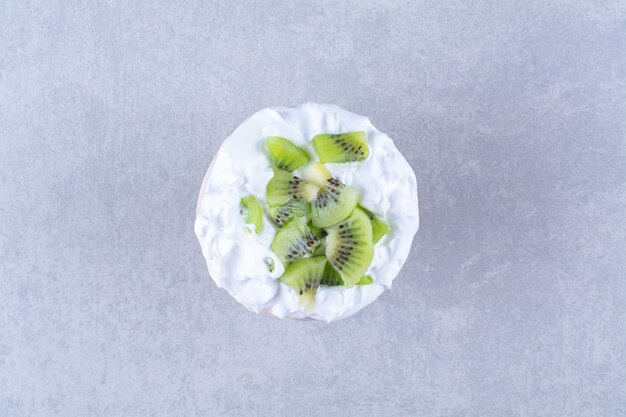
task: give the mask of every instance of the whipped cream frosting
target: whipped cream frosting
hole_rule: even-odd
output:
[[[198,199],[195,229],[210,275],[218,287],[225,289],[240,303],[251,311],[270,314],[280,318],[311,319],[331,321],[351,316],[376,299],[385,289],[389,289],[408,256],[413,238],[419,226],[418,201],[415,176],[410,166],[389,137],[374,127],[368,118],[347,111],[335,105],[307,103],[295,108],[279,107],[260,110],[244,122],[224,141],[206,173]],[[274,174],[263,145],[267,136],[282,136],[307,150],[314,161],[317,157],[310,141],[318,133],[339,133],[365,130],[371,155],[364,162],[325,165],[333,175],[345,184],[356,187],[361,193],[361,204],[389,223],[392,230],[375,245],[373,259],[366,274],[373,277],[373,284],[349,288],[320,286],[317,291],[315,311],[307,312],[298,302],[294,291],[278,281],[285,268],[269,248],[277,229],[269,218],[265,198],[266,184]],[[252,233],[252,226],[245,225],[240,212],[240,199],[250,194],[255,196],[264,207],[263,231],[259,234]],[[271,273],[267,265],[271,259],[276,268]],[[296,170],[294,174],[301,176],[303,172]]]

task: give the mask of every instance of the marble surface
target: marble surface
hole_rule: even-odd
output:
[[[0,1],[0,416],[553,416],[626,416],[626,4],[622,1],[387,2],[383,1],[302,2],[90,1]],[[333,103],[370,117],[375,125],[393,137],[417,173],[422,223],[409,260],[391,291],[353,318],[331,324],[279,320],[251,314],[210,281],[193,230],[195,201],[202,177],[221,140],[252,112],[270,105],[296,105],[306,100]]]

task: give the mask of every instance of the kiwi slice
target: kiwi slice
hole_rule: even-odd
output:
[[[317,289],[321,282],[325,267],[327,263],[323,255],[318,257],[298,259],[289,265],[280,279],[287,286],[295,290],[299,303],[309,311],[313,310],[315,306],[315,298]]]
[[[311,231],[314,235],[321,239],[322,238],[326,236],[326,233],[324,229],[314,226],[310,221],[307,225]]]
[[[273,178],[271,178],[266,187],[267,201],[270,206],[280,206],[285,204],[292,200],[297,200],[310,201],[314,200],[317,196],[319,189],[316,185],[309,183],[298,177],[284,170],[275,169]]]
[[[305,168],[304,176],[307,181],[314,184],[323,189],[327,187],[328,183],[328,180],[332,178],[332,174],[328,170],[322,163],[318,162],[314,162]]]
[[[307,219],[303,217],[293,219],[277,231],[273,241],[271,245],[271,249],[285,266],[290,263],[303,256],[311,251],[320,244],[320,239],[312,234],[306,223]]]
[[[312,225],[312,223],[308,223],[308,226],[311,231],[314,235],[320,239],[320,243],[314,250],[312,255],[315,256],[320,256],[325,255],[325,237],[327,234],[325,230]]]
[[[357,207],[363,211],[368,217],[372,225],[372,238],[374,245],[386,234],[392,229],[389,224],[380,218],[375,215],[370,211],[366,209],[359,204]]]
[[[339,163],[348,162],[353,162],[365,160],[369,154],[369,148],[367,142],[365,131],[357,131],[338,134],[319,134],[314,137],[312,141],[315,149],[322,163],[331,162]]]
[[[294,217],[301,217],[308,216],[311,210],[310,203],[302,200],[291,200],[284,204],[277,206],[269,206],[268,211],[270,217],[275,224],[280,227],[284,226],[284,224]]]
[[[320,187],[320,190],[317,196],[312,202],[312,206],[311,219],[314,226],[322,228],[328,227],[341,221],[348,217],[358,203],[358,192],[353,188],[345,185],[338,180],[332,177],[329,171],[321,163],[313,163],[307,170],[305,176],[308,181]]]
[[[330,263],[327,263],[325,267],[320,286],[321,285],[330,286],[343,286],[344,284],[343,280],[338,272],[334,269]],[[373,282],[373,278],[368,275],[364,275],[355,285],[368,285]]]
[[[263,218],[262,215],[263,211],[261,206],[257,199],[252,195],[244,197],[240,200],[240,212],[243,217],[245,223],[254,225],[254,229],[257,234],[261,232],[263,224],[262,223]]]
[[[348,217],[355,207],[358,201],[358,192],[353,188],[344,185],[337,180],[333,179],[333,181],[328,189],[319,193],[317,198],[312,203],[312,209],[311,216],[313,225],[326,228],[339,222]]]
[[[312,254],[312,256],[325,256],[325,248],[326,248],[325,244],[322,243],[315,248]]]
[[[331,264],[327,262],[325,266],[321,282],[321,285],[330,286],[341,286],[344,284],[340,274],[335,270]]]
[[[267,138],[266,142],[269,152],[271,162],[274,167],[291,172],[296,169],[309,163],[310,157],[304,149],[293,144],[290,140],[276,136],[272,136]]]
[[[373,279],[371,276],[367,275],[364,275],[357,283],[357,285],[368,285],[372,283],[373,283]]]
[[[326,238],[326,256],[328,260],[335,269],[341,275],[345,286],[350,287],[354,286],[361,278],[369,266],[373,257],[372,227],[368,217],[363,211],[357,208],[353,212],[348,218],[327,230],[328,234]]]

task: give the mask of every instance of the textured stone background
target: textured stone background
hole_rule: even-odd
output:
[[[177,2],[0,1],[0,416],[9,416],[512,416],[626,416],[626,6],[625,2],[393,2]],[[197,193],[205,171],[221,140],[252,112],[269,105],[296,105],[306,100],[333,103],[370,117],[375,125],[395,139],[417,173],[422,221],[410,258],[393,290],[354,318],[332,324],[282,321],[249,313],[210,281],[192,228]]]

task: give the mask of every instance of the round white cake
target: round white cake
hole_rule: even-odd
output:
[[[306,103],[296,108],[280,107],[262,109],[246,120],[225,140],[211,163],[203,181],[198,199],[195,229],[211,277],[218,287],[225,289],[240,303],[251,311],[273,315],[280,318],[311,319],[331,321],[351,316],[376,299],[385,289],[389,289],[409,255],[411,244],[419,225],[418,204],[415,175],[410,166],[389,137],[374,127],[367,117],[354,114],[335,105]],[[390,230],[374,246],[372,259],[366,272],[373,280],[370,285],[340,286],[318,286],[313,309],[307,309],[299,302],[296,292],[279,280],[286,268],[270,248],[278,227],[267,216],[266,186],[274,174],[265,146],[265,139],[273,135],[288,138],[296,145],[305,149],[314,160],[317,154],[310,140],[317,134],[338,134],[364,130],[369,148],[367,159],[357,162],[324,164],[335,179],[358,190],[361,204],[374,212],[390,226]],[[264,215],[262,231],[253,234],[242,218],[240,200],[247,195],[255,196],[263,208]]]

